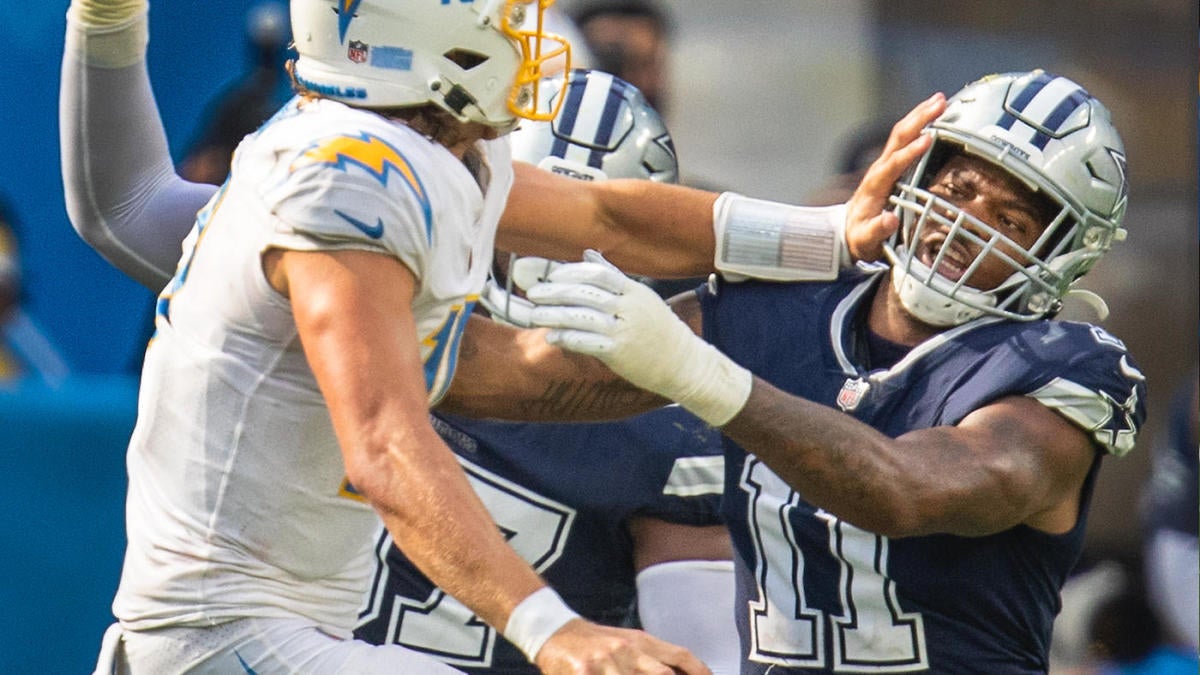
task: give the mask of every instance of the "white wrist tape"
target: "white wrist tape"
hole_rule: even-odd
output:
[[[853,265],[845,241],[846,206],[803,207],[745,197],[734,193],[725,192],[714,203],[713,225],[716,242],[714,267],[730,280],[740,280],[748,277],[776,281],[802,281],[831,280],[836,278],[840,269],[850,269]]]
[[[742,410],[752,391],[753,376],[750,371],[739,365],[712,345],[695,335],[687,334],[689,354],[678,361],[686,366],[687,378],[680,378],[680,382],[688,386],[687,391],[659,392],[676,401],[683,407],[713,427],[722,427]]]
[[[537,654],[548,639],[568,622],[580,616],[568,607],[554,590],[549,587],[543,587],[528,596],[514,608],[503,631],[503,635],[523,652],[531,663],[535,662]]]
[[[122,68],[134,65],[144,59],[149,38],[147,14],[149,9],[145,0],[117,3],[117,7],[97,8],[96,3],[76,0],[67,11],[68,25],[66,40],[66,48],[77,55],[85,65],[103,68]]]

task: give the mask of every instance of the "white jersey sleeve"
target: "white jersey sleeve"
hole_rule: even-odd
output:
[[[393,137],[398,133],[396,128],[373,130],[359,119],[357,125],[323,137],[305,147],[297,148],[281,170],[287,171],[283,180],[262,193],[266,208],[277,217],[277,225],[270,241],[271,245],[296,250],[323,250],[356,249],[376,251],[400,259],[420,280],[423,276],[434,233],[432,207],[418,168],[410,156],[421,147],[401,149]],[[409,135],[411,140],[421,137],[402,129]]]

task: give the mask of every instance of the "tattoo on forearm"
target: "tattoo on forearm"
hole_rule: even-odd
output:
[[[572,419],[592,417],[598,415],[619,415],[625,412],[646,407],[656,400],[655,396],[643,391],[624,381],[597,382],[596,381],[551,381],[538,398],[530,403],[530,409],[536,416],[557,419]]]

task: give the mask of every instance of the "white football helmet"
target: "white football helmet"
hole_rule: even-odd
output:
[[[900,231],[883,248],[893,267],[892,281],[906,309],[923,322],[936,326],[954,326],[986,314],[1017,320],[1030,320],[1057,313],[1072,286],[1126,231],[1121,227],[1128,199],[1125,150],[1107,109],[1074,81],[1039,71],[990,75],[966,86],[951,98],[944,113],[924,131],[933,136],[933,145],[908,176],[898,184],[891,201],[901,220]],[[940,167],[956,152],[977,156],[999,165],[1058,210],[1034,245],[1025,250],[991,225],[967,214],[927,189]],[[970,287],[971,278],[985,256],[997,256],[1012,268],[1011,276],[995,289],[985,291]],[[936,272],[943,256],[956,242],[980,252],[961,277],[953,281]],[[944,228],[947,237],[931,267],[919,261],[912,250],[925,228]],[[1006,254],[997,248],[1001,243],[1016,254]]]
[[[673,141],[662,119],[636,87],[610,74],[599,71],[577,69],[570,72],[565,80],[547,79],[540,88],[541,108],[558,107],[559,113],[550,121],[524,122],[511,135],[514,159],[536,165],[541,169],[579,180],[598,181],[620,178],[642,179],[667,183],[678,182],[678,165]],[[510,271],[517,258],[499,256],[479,302],[498,320],[520,326],[529,325],[526,317],[532,306],[513,289]]]
[[[294,73],[299,84],[316,94],[360,107],[381,108],[433,103],[465,122],[477,122],[501,129],[511,128],[519,118],[550,119],[556,111],[537,109],[543,64],[552,59],[570,59],[570,45],[557,36],[542,32],[544,11],[556,0],[291,0],[292,33],[298,55]]]

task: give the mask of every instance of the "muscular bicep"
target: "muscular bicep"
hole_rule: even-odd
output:
[[[921,455],[923,446],[930,449],[927,461],[907,463],[930,477],[924,495],[927,501],[924,521],[929,529],[967,535],[990,534],[1022,523],[1050,533],[1063,533],[1073,528],[1077,519],[1083,482],[1095,457],[1095,448],[1080,429],[1032,398],[1011,396],[974,411],[954,427],[942,427],[912,432],[897,439],[897,444],[908,452]]]
[[[923,428],[893,439],[839,411],[783,392],[758,379],[743,412],[723,428],[724,433],[761,459],[782,479],[805,496],[806,500],[861,528],[895,538],[940,533],[982,537],[1023,523],[1054,534],[1068,531],[1077,520],[1081,487],[1097,452],[1084,432],[1034,399],[1018,396],[1002,399],[972,412],[957,425]]]

